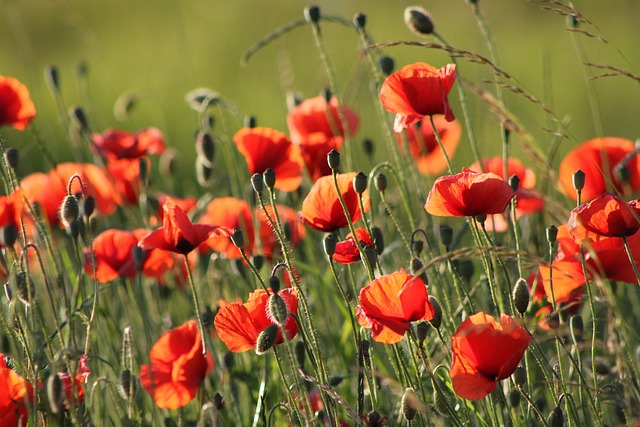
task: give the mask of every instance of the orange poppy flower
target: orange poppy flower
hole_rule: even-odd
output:
[[[554,261],[551,269],[548,264],[541,264],[539,267],[544,293],[548,302],[552,302],[553,300],[557,303],[569,301],[573,292],[580,288],[586,283],[581,262],[577,259],[572,260]],[[552,292],[552,285],[553,287],[553,295]]]
[[[159,408],[176,409],[184,406],[194,399],[200,386],[207,374],[213,367],[213,360],[210,353],[205,357],[203,353],[201,338],[196,321],[191,320],[178,327],[164,333],[153,346],[150,352],[150,365],[141,365],[140,376],[140,382],[143,387],[151,396]]]
[[[219,337],[232,352],[242,352],[255,349],[258,338],[261,332],[270,326],[276,324],[270,317],[267,311],[267,304],[270,294],[263,289],[258,289],[250,294],[246,303],[229,303],[219,310],[214,320],[215,329]],[[297,314],[298,304],[297,292],[291,288],[280,290],[279,295],[283,298],[289,313]],[[288,316],[285,325],[288,339],[293,339],[299,330],[297,324],[293,316]],[[275,344],[285,342],[280,327]]]
[[[241,154],[245,157],[250,175],[261,173],[270,168],[276,172],[276,178],[275,188],[285,191],[294,191],[299,187],[302,180],[302,172],[303,160],[298,146],[291,143],[285,134],[276,130],[264,127],[242,128],[235,134],[233,139]]]
[[[315,97],[304,101],[294,108],[287,116],[287,122],[293,144],[299,145],[308,172],[314,182],[322,176],[330,175],[332,172],[327,163],[326,156],[332,149],[339,150],[344,140],[345,131],[338,112],[338,102],[336,98],[332,98],[328,104],[324,97]],[[358,116],[351,110],[343,106],[343,111],[348,127],[349,135],[354,135],[358,129],[359,123]]]
[[[517,158],[509,157],[508,161],[507,172],[508,176],[504,178],[504,163],[502,157],[497,157],[487,158],[482,161],[484,172],[488,173],[492,173],[506,180],[515,175],[520,179],[519,188],[530,189],[534,188],[536,181],[535,173],[530,169],[524,166],[522,162]],[[481,172],[479,162],[475,162],[468,168],[479,173]]]
[[[573,186],[573,173],[578,170],[582,170],[585,174],[585,185],[581,192],[581,200],[585,202],[593,199],[606,191],[624,193],[625,187],[620,181],[615,169],[625,158],[635,151],[634,143],[627,139],[611,137],[605,137],[588,140],[569,152],[562,161],[559,168],[559,178],[566,194],[575,200],[577,199],[576,191]],[[626,163],[626,167],[629,172],[629,189],[634,192],[640,189],[640,163],[637,155],[632,155]]]
[[[399,132],[425,117],[444,113],[446,121],[454,121],[454,115],[449,105],[447,97],[455,81],[456,75],[456,68],[454,64],[449,64],[439,69],[421,62],[408,65],[388,76],[383,83],[380,93],[380,99],[384,108],[388,111],[396,114],[394,125],[394,131]]]
[[[321,231],[330,232],[347,226],[348,222],[339,200],[332,176],[326,176],[317,180],[302,203],[302,207],[298,214],[298,218],[304,223],[314,229]],[[337,175],[338,186],[348,210],[352,223],[357,222],[362,216],[358,201],[358,195],[351,184],[356,173],[347,173]],[[368,190],[362,194],[365,213],[368,212],[370,204]]]
[[[433,309],[429,300],[426,285],[419,277],[407,274],[403,268],[398,271],[377,278],[361,290],[358,298],[360,304],[355,308],[359,324],[363,327],[371,330],[373,340],[380,343],[391,344],[399,342],[410,327],[410,322],[422,320],[431,320],[434,314]]]
[[[509,184],[496,174],[490,173],[478,173],[464,167],[461,173],[454,175],[444,176],[437,179],[428,196],[424,209],[429,213],[436,216],[474,216],[484,214],[489,215],[503,212],[515,194]]]
[[[204,224],[213,224],[227,228],[231,230],[237,228],[243,231],[245,243],[245,253],[249,256],[253,251],[253,245],[255,233],[249,205],[243,200],[237,199],[233,197],[223,197],[215,199],[210,202],[204,215],[199,219],[199,223]],[[223,254],[230,259],[236,259],[241,258],[240,251],[231,241],[227,235],[222,237],[215,237],[204,242],[199,248],[200,252],[205,253],[213,251]]]
[[[188,213],[196,207],[198,201],[195,197],[189,196],[184,198],[180,198],[162,193],[153,194],[158,202],[158,209],[156,215],[161,222],[164,215],[164,211],[162,207],[169,199],[183,211],[183,212]]]
[[[277,210],[280,220],[284,225],[290,247],[296,247],[306,235],[306,230],[303,224],[297,218],[296,211],[284,205],[277,205]],[[262,208],[255,208],[255,216],[260,219],[260,236],[262,244],[264,256],[268,259],[272,259],[275,253],[280,253],[280,244],[276,237],[275,233]],[[273,221],[274,218],[273,209],[270,205],[266,205],[266,209]]]
[[[135,133],[132,133],[120,130],[109,129],[100,134],[94,134],[91,138],[102,156],[108,159],[136,159],[148,154],[162,154],[166,149],[163,133],[156,128],[151,127]]]
[[[203,224],[193,224],[186,215],[176,204],[169,200],[163,206],[164,213],[163,222],[163,226],[147,235],[139,241],[138,246],[144,249],[161,249],[186,255],[210,238],[223,236],[227,237],[231,235],[232,231],[226,227]]]
[[[116,188],[124,200],[127,204],[137,205],[142,183],[140,179],[140,160],[124,158],[125,159],[110,160],[107,165],[107,169],[113,180]]]
[[[359,261],[361,257],[352,233],[350,233],[346,236],[345,240],[336,244],[335,252],[332,257],[334,261],[343,264],[350,264]],[[360,243],[366,246],[373,246],[373,244],[370,236],[366,229],[360,227],[355,229],[356,237]]]
[[[640,227],[640,207],[636,206],[638,201],[632,201],[628,203],[617,197],[609,193],[605,193],[588,203],[583,204],[571,211],[571,215],[569,221],[569,232],[573,231],[579,224],[587,230],[598,235],[606,237],[627,237],[636,233]]]
[[[406,134],[409,146],[409,151],[411,156],[416,164],[419,171],[426,176],[433,176],[439,174],[447,169],[447,164],[446,159],[438,143],[434,133],[433,128],[428,118],[424,118],[413,126],[406,127]],[[461,133],[461,127],[457,121],[447,121],[441,114],[433,117],[437,129],[448,156],[452,156],[456,149],[460,139]],[[396,139],[399,146],[404,147],[402,135],[398,134]]]
[[[502,313],[499,323],[490,315],[480,312],[469,317],[460,325],[451,339],[453,359],[450,371],[450,375],[455,393],[460,397],[471,400],[479,400],[491,393],[497,386],[497,382],[505,379],[512,375],[516,368],[529,344],[531,337],[528,332],[511,317]]]
[[[19,130],[23,130],[35,117],[36,111],[26,86],[16,79],[11,77],[0,76],[0,126],[5,126],[7,125]]]
[[[28,403],[33,404],[35,396],[32,385],[13,370],[7,367],[4,354],[0,352],[0,425],[5,426],[14,426],[27,425],[29,410]]]
[[[149,230],[137,229],[131,232],[123,230],[109,229],[96,236],[93,243],[93,249],[96,266],[95,278],[101,283],[105,283],[120,277],[134,278],[137,272],[137,267],[132,255],[134,249],[141,238],[149,234]],[[174,261],[169,253],[161,250],[154,249],[149,251],[144,251],[144,258],[141,273],[148,277],[161,278],[165,272],[173,267]],[[84,253],[85,261],[84,270],[94,279],[91,252],[87,248]]]

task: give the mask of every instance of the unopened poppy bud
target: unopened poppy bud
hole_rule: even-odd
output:
[[[364,152],[369,156],[372,156],[374,151],[374,145],[372,140],[367,138],[365,138],[362,143]]]
[[[299,369],[304,371],[305,364],[306,358],[306,352],[305,345],[303,341],[297,341],[295,344],[294,351],[297,364]]]
[[[31,298],[35,298],[36,288],[35,290],[34,282],[30,279],[25,272],[20,271],[15,274],[13,287],[17,292],[18,297],[25,305],[29,306],[31,302]]]
[[[438,301],[434,296],[430,295],[428,299],[432,307],[433,311],[433,318],[429,321],[434,328],[439,329],[442,323],[442,309]]]
[[[3,286],[4,287],[5,295],[8,301],[12,301],[13,297],[13,292],[12,294],[11,288],[9,282],[5,282]]]
[[[3,227],[0,236],[0,242],[3,246],[8,247],[13,246],[17,239],[18,235],[18,231],[15,225],[11,224],[6,225],[8,226]]]
[[[437,412],[442,415],[449,415],[449,408],[452,402],[452,398],[446,389],[445,385],[438,380],[435,380],[439,383],[439,387],[434,386],[433,399],[433,404]]]
[[[61,378],[57,374],[53,374],[48,377],[47,382],[47,397],[52,413],[57,414],[63,409],[64,395],[63,384]]]
[[[524,314],[527,310],[529,305],[530,299],[530,291],[527,282],[523,278],[519,278],[516,283],[513,289],[513,299],[516,310],[521,314]]]
[[[337,238],[332,232],[331,234],[327,235],[323,241],[324,250],[328,257],[332,257],[336,250]]]
[[[45,76],[45,81],[50,90],[54,93],[58,93],[60,89],[59,82],[59,75],[58,68],[54,65],[50,65],[45,68],[44,72]]]
[[[140,181],[145,188],[148,187],[149,181],[149,161],[146,157],[142,157],[138,159],[139,167],[139,171]]]
[[[560,324],[560,320],[557,312],[549,312],[545,317],[546,322],[548,327],[552,330],[556,330],[558,329]]]
[[[206,307],[205,311],[202,312],[200,317],[203,327],[207,328],[213,325],[214,320],[215,316],[214,314],[209,307]]]
[[[508,400],[511,407],[516,408],[518,407],[520,402],[521,397],[521,393],[518,389],[514,389],[509,392],[508,396]]]
[[[475,220],[480,224],[484,224],[487,218],[487,215],[485,214],[480,214],[475,216]]]
[[[368,426],[375,427],[381,427],[385,425],[386,425],[386,418],[381,415],[376,411],[374,410],[375,411],[370,411],[367,415],[367,421],[366,425]]]
[[[82,208],[82,213],[86,218],[90,217],[93,213],[95,209],[96,205],[95,198],[89,195],[88,195],[83,199]]]
[[[473,276],[475,269],[473,262],[469,259],[463,259],[458,261],[457,266],[457,270],[458,272],[465,282],[469,282]]]
[[[277,339],[279,327],[275,324],[271,324],[264,329],[258,336],[256,344],[255,351],[257,355],[262,355],[266,353],[275,343]]]
[[[383,192],[387,189],[387,179],[385,175],[381,173],[378,173],[374,179],[374,183],[377,190],[382,193]]]
[[[366,15],[360,12],[355,14],[353,18],[353,22],[354,26],[358,29],[364,29],[366,25]]]
[[[578,27],[580,22],[578,16],[575,14],[571,13],[566,16],[567,26],[574,29]]]
[[[418,399],[412,387],[406,388],[401,400],[401,404],[402,412],[405,417],[408,421],[412,421],[415,417],[417,413],[418,403]]]
[[[245,245],[244,236],[242,230],[238,228],[234,228],[233,233],[230,237],[231,240],[234,245],[239,249],[243,249]]]
[[[79,213],[79,205],[77,199],[71,195],[67,195],[64,199],[61,205],[60,210],[60,219],[65,227],[69,227],[71,223],[77,220]]]
[[[520,185],[520,178],[516,175],[514,174],[509,177],[509,184],[514,192],[516,192],[518,189]]]
[[[385,76],[389,76],[394,71],[395,67],[395,62],[393,58],[388,56],[381,56],[378,60],[378,66],[380,70]]]
[[[527,380],[527,372],[525,368],[521,366],[518,366],[514,371],[513,375],[513,379],[516,385],[520,387],[522,387],[526,384]]]
[[[268,281],[269,287],[272,291],[274,293],[278,293],[280,289],[280,279],[275,275],[273,275],[269,277]]]
[[[333,387],[337,386],[342,383],[343,379],[344,381],[344,376],[340,375],[333,375],[329,377],[329,385]]]
[[[428,332],[430,328],[430,324],[429,323],[425,321],[420,321],[416,326],[416,336],[420,345],[422,345],[426,339],[427,337]]]
[[[212,178],[213,174],[213,169],[206,165],[206,163],[203,158],[198,156],[196,160],[196,173],[198,182],[201,186],[206,187],[212,184],[213,180]]]
[[[178,160],[179,160],[177,152],[173,149],[169,148],[162,153],[160,157],[158,166],[161,174],[166,177],[170,177],[175,175],[178,170]],[[205,176],[210,177],[213,164],[207,164],[208,171],[208,175],[205,174]],[[198,163],[201,163],[203,158],[197,155],[197,169],[198,167]]]
[[[66,225],[66,230],[68,234],[73,240],[77,240],[79,237],[84,235],[84,222],[80,220],[77,219],[71,223],[67,226]]]
[[[249,115],[244,118],[244,127],[247,128],[252,129],[250,128],[255,128],[257,124],[257,121],[254,115]]]
[[[625,183],[629,183],[630,178],[631,176],[629,168],[624,164],[620,164],[615,167],[614,171],[620,182]]]
[[[276,174],[274,170],[270,168],[268,168],[264,171],[263,175],[263,179],[264,183],[268,188],[273,189],[275,185],[276,181]]]
[[[289,110],[292,110],[303,102],[303,98],[297,92],[293,91],[288,91],[286,95],[286,100],[287,106]]]
[[[582,316],[575,314],[570,319],[570,331],[572,339],[576,345],[582,341],[584,330],[584,324]]]
[[[320,93],[320,96],[325,99],[326,103],[328,104],[330,103],[333,96],[333,95],[330,88],[328,87],[326,87],[322,89]]]
[[[375,226],[371,228],[371,236],[373,245],[376,250],[377,254],[380,255],[383,253],[385,247],[384,242],[384,237],[380,228],[376,226]]]
[[[204,132],[200,131],[197,135],[195,144],[196,148],[197,155],[201,157],[203,162],[208,162],[206,166],[212,167],[214,162],[215,154],[215,148],[214,139],[212,135],[208,132]]]
[[[563,427],[564,425],[564,414],[562,410],[559,406],[556,406],[549,415],[547,419],[547,425],[550,427]]]
[[[424,264],[419,258],[415,257],[410,261],[410,266],[412,274],[417,275],[425,284],[428,282],[428,278],[424,269]]]
[[[362,194],[367,188],[367,177],[364,173],[360,172],[354,177],[353,182],[353,187],[355,191],[359,194]]]
[[[416,256],[416,257],[420,255],[422,251],[424,246],[424,242],[421,240],[412,240],[411,243],[411,250],[414,256]]]
[[[86,131],[89,129],[88,122],[84,109],[80,106],[72,106],[69,112],[71,118],[75,125],[81,130]]]
[[[118,120],[123,121],[127,120],[134,108],[137,104],[137,99],[136,95],[132,92],[125,92],[117,98],[114,104],[113,111],[114,115]]]
[[[116,387],[119,395],[126,401],[135,400],[138,394],[139,388],[139,384],[138,379],[136,375],[131,373],[130,369],[126,369],[121,371],[117,379]]]
[[[264,256],[260,255],[254,255],[252,258],[252,260],[253,264],[256,269],[256,270],[260,270],[262,267],[264,263]]]
[[[226,404],[226,403],[223,397],[220,393],[216,392],[213,398],[212,402],[216,410],[220,411],[221,410],[225,408]]]
[[[231,371],[234,365],[235,358],[235,354],[232,352],[226,352],[223,357],[223,365],[226,371]]]
[[[376,250],[372,247],[368,246],[364,246],[363,250],[368,262],[369,266],[373,269],[376,264]]]
[[[451,246],[453,239],[453,230],[449,225],[445,224],[441,224],[439,227],[439,236],[442,244],[447,248]]]
[[[288,315],[288,308],[286,303],[280,294],[275,293],[270,295],[267,302],[266,313],[267,317],[274,323],[279,326],[284,325],[287,319]]]
[[[16,148],[10,147],[12,148],[7,149],[5,153],[5,160],[7,164],[10,168],[14,170],[17,168],[19,161],[19,152]]]
[[[304,10],[304,14],[305,20],[309,23],[315,23],[319,22],[321,16],[320,9],[317,5],[312,5],[310,6],[305,8]]]
[[[550,225],[546,230],[546,237],[549,244],[552,245],[556,242],[557,239],[558,229],[555,225]]]
[[[333,171],[337,171],[340,165],[340,154],[337,150],[333,149],[327,154],[327,161],[329,166]]]
[[[421,7],[416,6],[406,7],[404,14],[404,21],[408,28],[415,34],[419,36],[426,36],[432,34],[434,30],[434,25],[431,17],[427,11]]]
[[[578,171],[575,171],[572,177],[572,182],[574,187],[577,191],[581,191],[584,187],[585,183],[585,178],[586,176],[584,172],[580,170],[576,170]]]

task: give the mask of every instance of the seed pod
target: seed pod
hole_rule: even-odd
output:
[[[353,19],[354,26],[358,29],[364,29],[366,25],[366,15],[362,13],[356,13]]]
[[[526,384],[527,380],[527,372],[525,368],[521,366],[517,366],[513,374],[513,379],[516,385],[520,387],[522,387]]]
[[[559,406],[556,406],[549,415],[547,419],[547,425],[550,427],[563,427],[564,425],[564,414],[562,410]]]
[[[333,171],[337,171],[340,165],[340,154],[337,150],[333,149],[327,154],[327,161],[329,166]]]
[[[15,225],[9,224],[2,228],[0,235],[0,242],[3,246],[8,247],[12,247],[15,243],[17,239],[18,235],[18,231]]]
[[[61,221],[65,227],[69,227],[71,223],[75,222],[78,218],[80,211],[79,205],[77,199],[71,195],[67,195],[64,199],[60,207],[59,216]]]
[[[119,395],[126,401],[136,400],[139,389],[139,383],[136,375],[132,374],[129,369],[124,369],[126,370],[121,371],[118,377],[116,385],[117,390]]]
[[[280,294],[274,293],[269,296],[267,303],[266,312],[267,318],[277,325],[280,326],[284,325],[287,319],[288,315],[288,308],[286,303]]]
[[[433,317],[430,321],[431,324],[434,328],[439,329],[441,325],[442,321],[442,309],[438,301],[434,296],[430,295],[428,299],[432,306],[433,312],[434,312]]]
[[[377,190],[382,193],[383,192],[387,189],[387,179],[385,175],[381,173],[378,173],[374,179],[374,183]]]
[[[552,245],[556,242],[557,239],[558,229],[555,225],[550,225],[546,230],[546,237],[549,244]]]
[[[337,238],[332,232],[331,234],[327,235],[323,241],[324,250],[328,257],[332,257],[336,250]]]
[[[239,249],[243,249],[245,245],[244,235],[243,234],[242,230],[238,228],[234,228],[233,233],[230,237],[231,240],[234,245]]]
[[[371,236],[373,245],[376,250],[377,254],[380,255],[383,253],[384,249],[384,238],[382,232],[380,228],[376,226],[375,226],[371,228]]]
[[[89,195],[88,195],[83,199],[82,204],[82,213],[85,217],[86,218],[90,217],[95,210],[96,204],[95,198]]]
[[[419,36],[427,36],[433,33],[434,29],[433,20],[427,11],[421,7],[416,6],[406,7],[404,14],[404,21],[408,28],[415,34]]]
[[[80,130],[87,131],[89,130],[88,121],[84,109],[80,106],[77,105],[70,108],[69,114],[71,118],[74,123]]]
[[[46,67],[44,71],[46,84],[53,93],[58,93],[60,89],[59,80],[59,75],[58,68],[54,65],[50,65]]]
[[[305,8],[304,10],[304,14],[305,20],[309,23],[315,23],[319,22],[321,16],[320,9],[317,5],[312,5],[310,6]]]
[[[63,384],[61,378],[57,374],[53,374],[48,377],[47,382],[47,397],[52,413],[56,414],[60,413],[63,408],[64,399],[64,395]]]
[[[513,289],[513,298],[516,309],[520,314],[524,314],[527,310],[530,302],[530,291],[527,282],[523,278],[519,278],[516,283]]]
[[[269,168],[264,171],[263,175],[263,179],[264,183],[268,188],[273,189],[275,185],[276,181],[276,174],[274,170],[270,168]]]
[[[451,246],[453,239],[453,230],[449,225],[445,224],[441,224],[439,227],[439,236],[442,244],[447,248]]]
[[[17,168],[19,161],[19,151],[15,148],[11,148],[7,149],[5,153],[5,158],[6,162],[11,169],[15,170]]]
[[[254,173],[251,178],[251,183],[254,190],[257,195],[262,195],[262,193],[264,189],[264,183],[262,174],[258,173]]]
[[[521,392],[518,390],[514,389],[509,392],[508,396],[508,400],[511,407],[516,408],[519,406],[520,401],[521,397]]]
[[[484,224],[487,218],[487,215],[485,214],[480,214],[475,216],[475,220],[480,224]]]
[[[412,421],[415,417],[417,413],[418,405],[418,399],[412,387],[406,388],[401,400],[401,406],[403,414],[408,421]]]
[[[244,127],[249,129],[254,128],[257,126],[257,121],[255,117],[256,116],[249,115],[244,118]]]
[[[395,67],[395,63],[394,59],[388,56],[383,56],[378,59],[378,66],[381,72],[386,76],[390,75],[394,71]]]
[[[279,327],[275,324],[271,324],[264,329],[259,335],[256,344],[255,351],[257,355],[262,355],[266,353],[275,343],[277,339]]]
[[[514,174],[509,177],[509,184],[514,192],[515,192],[518,190],[520,183],[521,182],[519,177],[518,176]]]
[[[578,170],[576,171],[575,171],[572,177],[572,182],[574,187],[577,191],[581,191],[584,188],[586,175],[583,171],[579,170]]]
[[[364,173],[360,172],[354,177],[353,182],[353,187],[355,191],[359,194],[363,194],[364,192],[367,188],[367,177]]]

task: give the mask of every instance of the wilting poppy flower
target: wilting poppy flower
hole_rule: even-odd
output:
[[[275,188],[285,191],[293,191],[298,188],[302,180],[302,172],[303,160],[298,146],[291,143],[285,134],[276,130],[264,127],[242,128],[235,134],[233,139],[241,154],[245,157],[250,175],[257,173],[262,173],[269,168],[275,171],[276,177]]]
[[[199,223],[216,225],[231,229],[237,228],[243,231],[245,246],[244,250],[248,256],[252,254],[255,233],[249,205],[243,200],[237,199],[233,197],[224,197],[215,199],[210,202],[204,215],[199,219]],[[204,242],[199,248],[200,252],[206,253],[212,250],[216,252],[224,254],[228,259],[236,259],[241,258],[240,251],[231,241],[226,234],[221,237],[215,237]]]
[[[119,277],[134,278],[138,270],[147,277],[161,278],[165,272],[173,267],[174,261],[171,255],[167,252],[155,249],[149,250],[143,250],[142,264],[138,266],[133,257],[133,251],[141,238],[149,234],[149,230],[138,229],[131,232],[123,230],[109,229],[96,236],[93,242],[93,257],[88,248],[84,251],[85,262],[84,269],[94,279],[92,260],[94,257],[96,266],[95,278],[101,283],[106,283]]]
[[[509,184],[497,175],[492,173],[478,173],[467,168],[463,168],[462,172],[458,174],[440,177],[435,182],[428,196],[424,209],[429,213],[436,216],[474,216],[484,214],[489,215],[503,212],[515,194]]]
[[[287,118],[288,125],[291,137],[293,143],[299,145],[308,172],[314,182],[322,176],[330,175],[332,172],[327,163],[326,156],[332,149],[339,150],[347,133],[338,113],[338,102],[336,98],[332,98],[328,104],[324,97],[315,97],[304,101],[291,110]],[[358,116],[351,110],[343,106],[342,108],[348,129],[348,135],[354,135],[358,129],[359,123]]]
[[[298,214],[299,219],[304,223],[312,228],[320,231],[331,232],[349,224],[341,205],[333,180],[333,176],[326,176],[317,180],[302,203],[302,207]],[[363,216],[359,206],[358,195],[354,189],[352,183],[356,173],[347,173],[337,175],[338,186],[347,207],[352,222],[355,223]],[[362,194],[365,213],[369,211],[369,198],[368,189]]]
[[[498,381],[503,380],[512,375],[526,350],[531,338],[528,332],[511,317],[502,313],[499,323],[490,315],[481,312],[468,317],[460,326],[452,337],[452,351],[453,357],[450,375],[455,393],[460,397],[471,400],[479,400],[491,393],[496,387]]]
[[[438,143],[431,124],[429,118],[424,118],[413,126],[406,127],[406,134],[408,142],[410,154],[416,164],[418,169],[423,175],[430,176],[436,175],[447,169],[447,165],[446,158]],[[461,134],[461,128],[457,121],[447,121],[441,114],[433,117],[437,129],[446,152],[449,157],[453,155],[457,147]],[[404,146],[402,135],[398,134],[396,139],[400,147]]]
[[[631,155],[635,149],[634,143],[627,139],[611,137],[605,137],[588,140],[569,152],[562,161],[559,168],[559,178],[566,194],[575,200],[577,199],[576,191],[573,186],[573,173],[578,170],[585,172],[585,185],[581,192],[581,198],[583,202],[591,200],[607,191],[625,193],[625,184],[620,181],[619,175],[616,171],[616,167],[620,165],[622,160],[630,156],[625,165],[628,171],[629,182],[626,184],[633,193],[640,189],[640,163],[637,155]]]
[[[336,244],[335,252],[332,257],[334,261],[343,264],[350,264],[358,261],[361,259],[360,254],[352,233],[350,233],[346,236],[345,240]],[[366,229],[360,227],[355,229],[357,241],[363,246],[373,246],[371,238]]]
[[[261,288],[250,294],[246,303],[229,303],[219,310],[214,320],[215,329],[219,337],[232,352],[242,352],[255,349],[259,334],[269,326],[277,324],[269,314],[267,308],[267,304],[270,294]],[[291,288],[280,290],[279,294],[283,299],[289,313],[297,314],[298,304],[297,292]],[[297,324],[293,316],[287,316],[285,327],[288,339],[293,339],[299,330]],[[281,328],[279,328],[275,344],[284,343]]]
[[[142,365],[140,372],[140,382],[145,390],[149,393],[159,408],[176,409],[184,406],[194,399],[201,384],[207,374],[213,367],[213,361],[210,354],[205,357],[203,353],[201,337],[195,320],[191,320],[163,334],[153,346],[150,352],[150,365]]]
[[[203,224],[192,224],[186,215],[176,204],[169,200],[163,206],[164,214],[162,227],[152,232],[140,240],[138,246],[144,249],[160,249],[183,254],[187,254],[212,237],[230,236],[233,232],[226,227]]]
[[[27,425],[29,410],[28,403],[35,404],[35,398],[32,385],[13,370],[7,367],[4,354],[0,353],[0,425],[5,426],[14,426]]]
[[[101,134],[93,134],[92,140],[102,156],[108,159],[135,159],[150,154],[162,154],[166,149],[162,132],[155,128],[151,127],[136,133],[132,133],[120,130],[109,129]]]
[[[400,270],[390,274],[382,276],[374,280],[360,291],[359,298],[359,305],[355,308],[359,324],[363,327],[371,330],[373,340],[380,343],[393,344],[399,342],[409,328],[412,321],[431,320],[433,316],[433,309],[429,300],[425,283],[418,277],[407,274],[404,269]]]
[[[437,69],[427,63],[419,63],[408,65],[388,76],[383,83],[380,93],[380,97],[383,107],[388,111],[396,114],[394,126],[394,131],[399,132],[425,117],[444,113],[446,121],[454,121],[454,116],[449,104],[447,97],[455,81],[456,75],[455,64],[449,64],[444,67]]]
[[[296,247],[306,235],[306,230],[303,224],[297,218],[296,211],[284,205],[277,205],[277,211],[281,222],[285,228],[285,236],[288,240],[290,247]],[[272,228],[270,223],[266,216],[265,212],[260,208],[255,208],[255,216],[260,219],[260,236],[264,255],[267,259],[271,259],[275,253],[280,253],[280,244],[276,237],[275,232]],[[266,205],[266,209],[271,219],[275,221],[273,209],[270,205]]]
[[[16,79],[11,77],[0,76],[0,126],[5,126],[7,125],[19,130],[23,130],[35,117],[36,111],[26,86]]]
[[[638,201],[632,201],[628,203],[609,193],[605,193],[588,203],[585,203],[572,210],[568,225],[570,232],[576,228],[578,224],[585,228],[586,230],[601,236],[608,237],[627,237],[636,233],[640,228],[640,207],[636,205]]]

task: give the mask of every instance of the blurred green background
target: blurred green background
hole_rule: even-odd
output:
[[[295,89],[307,97],[316,96],[328,82],[309,26],[299,28],[256,53],[246,66],[240,65],[240,56],[249,46],[277,27],[302,16],[306,2],[286,0],[255,1],[183,0],[0,0],[0,74],[13,76],[27,84],[39,114],[34,124],[59,161],[71,159],[52,96],[44,83],[43,69],[53,63],[59,68],[65,105],[80,104],[87,109],[92,129],[100,132],[111,126],[133,131],[153,124],[165,131],[167,142],[181,153],[181,172],[193,177],[193,136],[198,124],[197,114],[184,102],[184,94],[197,87],[209,87],[237,104],[242,114],[255,114],[259,124],[286,130],[286,90]],[[597,136],[597,128],[588,101],[584,69],[578,57],[573,36],[566,30],[565,17],[541,8],[547,2],[508,0],[480,0],[479,4],[498,45],[502,68],[517,79],[521,85],[550,106],[560,118],[570,117],[569,131],[571,138],[561,145],[561,154],[580,141]],[[462,0],[444,0],[427,2],[318,0],[322,13],[350,18],[358,11],[368,15],[367,28],[375,41],[422,40],[407,30],[403,20],[404,7],[417,4],[431,11],[438,32],[453,46],[490,56],[469,4]],[[609,44],[576,33],[590,61],[620,67],[636,73],[640,66],[640,32],[637,21],[640,16],[640,2],[636,0],[576,1],[576,7],[596,24]],[[359,143],[365,136],[380,141],[384,135],[376,117],[365,66],[360,57],[356,31],[336,24],[321,24],[346,104],[361,114],[361,128],[354,142]],[[604,134],[634,139],[640,135],[639,83],[623,77],[610,77],[594,81]],[[541,129],[551,124],[540,108],[520,97],[508,93],[506,103],[533,135],[543,151],[552,136]],[[483,104],[471,95],[471,109],[484,156],[500,153],[499,128]],[[3,128],[0,135],[9,145],[22,149],[21,174],[48,168],[35,146],[32,133]],[[414,47],[394,47],[384,51],[395,58],[397,67],[421,60],[440,67],[450,61],[442,52]],[[113,106],[119,95],[131,90],[142,96],[129,120],[120,123],[113,116]],[[461,61],[459,74],[476,82],[493,77],[487,68]],[[458,167],[470,164],[473,159],[463,143],[455,161]],[[79,80],[74,70],[83,61],[88,68],[87,80]],[[450,96],[458,119],[462,117],[457,95]],[[595,32],[594,28],[582,25],[585,30]]]

